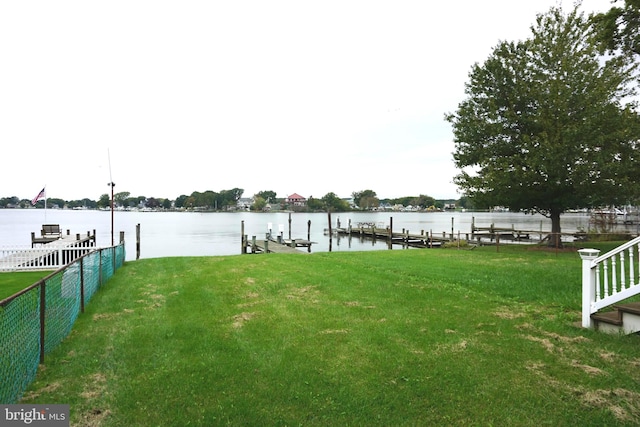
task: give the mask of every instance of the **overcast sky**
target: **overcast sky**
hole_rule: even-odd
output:
[[[556,0],[364,1],[213,1],[7,1],[0,3],[0,197],[33,198],[46,184],[48,197],[95,200],[109,191],[110,171],[116,192],[129,191],[131,195],[174,199],[182,194],[243,188],[245,197],[267,189],[282,197],[293,193],[320,198],[329,192],[348,198],[352,192],[371,189],[381,198],[425,194],[439,199],[460,197],[451,180],[456,173],[451,154],[454,148],[450,125],[442,118],[464,99],[464,86],[473,63],[482,63],[500,40],[527,39],[536,15],[557,4]],[[583,11],[608,10],[609,0],[584,0]],[[574,2],[564,1],[566,11]]]

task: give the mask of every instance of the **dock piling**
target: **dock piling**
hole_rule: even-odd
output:
[[[241,220],[241,254],[245,254],[246,252],[246,240],[245,233],[244,220]]]
[[[329,252],[333,251],[332,250],[332,235],[333,233],[332,228],[331,213],[329,210],[327,213],[328,217],[329,243]]]
[[[136,226],[136,259],[137,261],[140,257],[141,242],[140,239],[140,224],[139,222]],[[95,229],[94,231],[94,237],[95,235]]]

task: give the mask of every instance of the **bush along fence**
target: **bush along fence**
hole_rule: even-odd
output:
[[[125,255],[124,241],[116,246],[96,250],[77,259],[15,295],[0,301],[0,379],[0,404],[16,403],[29,385],[35,378],[39,364],[44,362],[45,355],[57,347],[69,334],[75,321],[85,305],[102,285],[111,278],[117,269],[124,265]]]

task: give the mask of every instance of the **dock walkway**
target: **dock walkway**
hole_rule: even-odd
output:
[[[522,240],[529,240],[533,234],[537,234],[535,231],[525,230],[518,230],[513,226],[509,228],[505,227],[496,227],[492,224],[488,227],[478,227],[472,224],[472,235],[474,239],[486,238],[493,240],[498,238],[502,239],[515,240],[519,241]]]
[[[269,239],[260,241],[256,239],[252,239],[246,241],[245,248],[245,253],[291,253],[300,254],[305,252],[295,249],[299,247],[305,247],[310,249],[312,242],[302,239],[282,240],[281,242],[273,239]]]
[[[334,228],[330,231],[338,235],[366,238],[375,240],[379,239],[388,241],[392,244],[398,244],[421,248],[441,247],[443,243],[449,241],[443,233],[442,237],[435,236],[432,232],[428,234],[423,232],[419,234],[411,233],[406,230],[399,232],[394,232],[387,228],[383,228],[372,226],[362,226],[358,227]]]
[[[94,234],[87,233],[86,237],[82,237],[78,234],[74,235],[67,234],[61,235],[58,239],[44,243],[38,244],[30,248],[0,248],[0,271],[48,270],[54,270],[81,256],[95,248],[95,231]]]

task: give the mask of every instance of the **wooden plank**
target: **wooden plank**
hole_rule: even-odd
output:
[[[300,254],[304,252],[298,250],[290,246],[285,245],[273,240],[268,240],[268,253],[281,253]],[[265,251],[265,241],[256,240],[254,250],[251,251],[251,253],[259,252],[264,253]],[[249,241],[247,245],[253,246],[253,242]]]
[[[358,237],[388,241],[390,237],[393,244],[407,244],[419,247],[428,247],[439,246],[444,242],[449,241],[449,239],[443,237],[433,236],[426,234],[416,234],[396,232],[391,233],[391,237],[388,229],[376,228],[366,228],[365,227],[348,229],[343,228],[333,229],[337,234]]]
[[[311,246],[312,242],[308,240],[300,239],[295,239],[291,240],[285,239],[284,244],[291,247],[293,244],[293,242],[295,242],[295,246],[298,247],[307,247]]]

